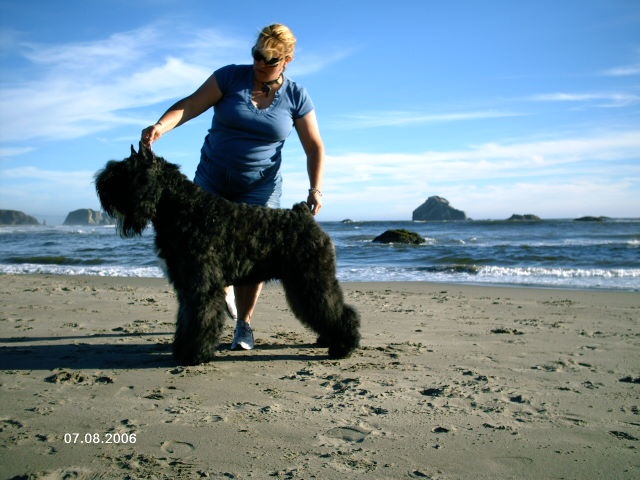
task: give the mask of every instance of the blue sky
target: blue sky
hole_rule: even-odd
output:
[[[224,2],[189,0],[0,0],[0,208],[21,210],[52,223],[61,223],[68,212],[77,208],[99,208],[92,177],[108,160],[125,158],[142,128],[156,121],[173,102],[191,93],[217,68],[228,63],[251,63],[250,49],[261,26],[276,22],[288,24],[299,39],[296,58],[288,70],[289,77],[305,86],[313,98],[327,151],[324,208],[318,220],[410,219],[412,211],[431,195],[441,195],[473,219],[507,218],[513,213],[533,213],[545,218],[570,218],[585,215],[640,216],[640,3],[636,0],[439,1],[427,0],[302,2],[298,0]],[[192,179],[212,113],[208,112],[164,136],[154,147],[157,153],[182,166],[182,171]],[[305,198],[308,185],[303,152],[294,132],[285,146],[283,207]]]

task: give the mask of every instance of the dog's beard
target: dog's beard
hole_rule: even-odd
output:
[[[140,236],[147,226],[147,222],[141,223],[128,223],[125,218],[118,227],[121,236],[128,237]]]
[[[115,219],[117,233],[122,237],[127,238],[138,236],[140,236],[147,226],[148,222],[137,219],[123,214],[117,211],[113,211],[109,214]]]
[[[103,210],[109,216],[115,220],[116,230],[121,237],[126,238],[138,236],[142,234],[149,222],[149,216],[146,217],[138,212],[123,212],[114,205],[116,199],[110,197],[104,192],[99,190],[99,196]]]

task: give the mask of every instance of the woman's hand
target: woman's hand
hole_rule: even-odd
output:
[[[322,193],[317,189],[310,189],[308,195],[307,202],[306,202],[314,216],[318,214],[323,206],[322,201]]]
[[[152,143],[158,140],[162,136],[163,132],[162,128],[162,124],[158,123],[150,126],[142,130],[141,135],[141,140],[142,144],[146,146],[147,148],[151,148]]]

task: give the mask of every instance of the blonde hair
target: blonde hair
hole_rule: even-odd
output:
[[[261,52],[267,60],[274,58],[284,58],[288,57],[293,60],[296,43],[296,38],[291,30],[287,26],[280,24],[273,24],[263,28],[260,33],[254,47]]]

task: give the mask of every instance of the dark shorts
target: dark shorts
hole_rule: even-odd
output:
[[[272,208],[279,208],[282,191],[282,180],[278,166],[251,170],[237,171],[224,167],[214,165],[202,158],[195,174],[194,182],[205,190],[234,202],[265,206]]]

